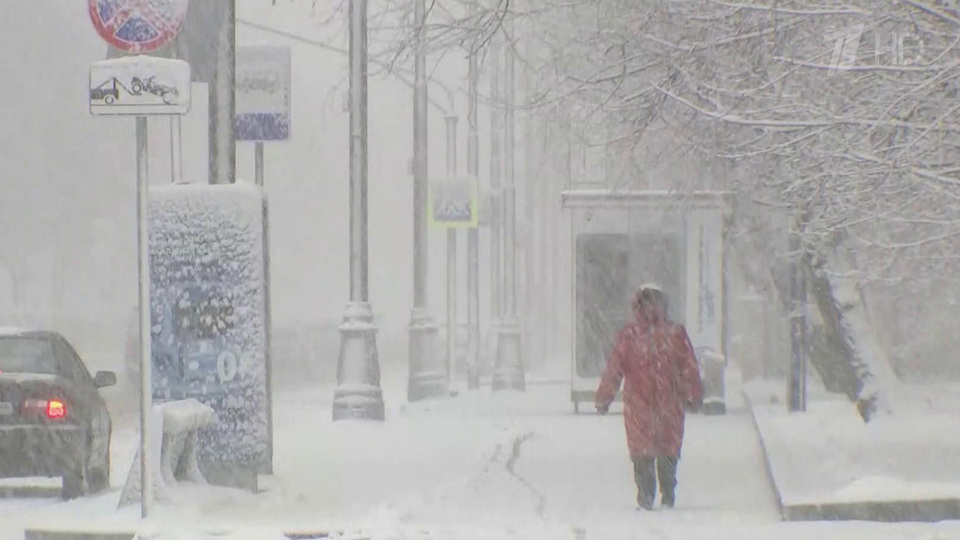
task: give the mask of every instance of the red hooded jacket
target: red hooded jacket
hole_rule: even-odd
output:
[[[702,403],[702,385],[695,355],[685,328],[681,325],[646,314],[637,313],[635,321],[626,325],[619,333],[596,395],[597,406],[608,407],[625,378],[623,394],[625,425],[630,456],[680,456],[684,427],[684,406],[689,403],[699,407]]]

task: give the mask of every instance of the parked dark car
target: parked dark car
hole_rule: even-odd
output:
[[[81,359],[66,339],[56,332],[33,330],[0,330],[0,478],[21,477],[62,477],[62,496],[67,499],[105,490],[110,486],[110,455],[111,421],[106,405],[97,389],[116,384],[116,374],[104,371],[91,376]]]

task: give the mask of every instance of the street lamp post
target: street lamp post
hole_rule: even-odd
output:
[[[438,325],[428,310],[428,260],[427,209],[428,167],[427,111],[428,99],[426,80],[425,28],[426,16],[425,0],[415,0],[416,37],[415,44],[414,120],[414,251],[413,256],[414,306],[412,311],[409,332],[409,357],[408,400],[414,401],[448,394],[448,385],[443,361],[439,354]]]
[[[340,329],[341,341],[332,419],[360,419],[383,420],[385,416],[376,343],[376,330],[368,295],[368,281],[367,148],[367,0],[350,0],[350,266],[350,297]]]
[[[468,229],[467,239],[468,337],[468,390],[479,390],[479,346],[480,338],[479,315],[479,227]],[[479,143],[477,110],[479,74],[476,51],[472,51],[469,58],[468,123],[467,172],[472,181],[476,181],[479,174]],[[470,6],[471,16],[477,13],[479,0],[475,0]]]
[[[515,178],[515,123],[514,112],[515,90],[515,43],[512,20],[509,15],[505,21],[507,36],[511,39],[507,43],[505,73],[505,182],[502,202],[504,218],[503,229],[504,277],[504,302],[502,308],[502,316],[498,330],[496,361],[492,384],[492,390],[525,390],[525,380],[521,355],[520,325],[517,308],[517,233],[516,229],[517,193]]]
[[[491,100],[490,135],[489,207],[488,211],[490,232],[490,326],[488,334],[495,347],[498,336],[501,311],[501,279],[502,273],[501,252],[501,218],[500,203],[502,187],[501,182],[501,149],[502,117],[500,85],[501,57],[500,37],[495,35],[490,38],[490,75],[489,79]]]

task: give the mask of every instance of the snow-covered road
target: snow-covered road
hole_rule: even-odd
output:
[[[384,423],[330,421],[332,388],[306,388],[278,391],[275,400],[275,474],[262,480],[264,492],[257,495],[202,487],[185,495],[197,503],[162,510],[165,520],[241,531],[254,526],[309,530],[367,531],[375,539],[572,539],[578,537],[604,540],[654,538],[666,540],[804,538],[834,540],[860,538],[960,538],[960,523],[890,525],[861,523],[781,523],[767,479],[755,430],[737,391],[729,392],[730,414],[720,417],[689,416],[679,475],[678,507],[672,510],[636,511],[635,494],[621,416],[614,411],[608,416],[574,415],[565,384],[531,384],[526,394],[465,393],[449,399],[411,404],[402,401],[402,385],[385,383],[388,418]],[[135,518],[135,509],[118,514],[113,510],[119,493],[65,503],[46,498],[0,500],[0,539],[12,538],[28,524],[121,522]],[[126,470],[137,432],[128,425],[119,425],[115,440],[115,471]],[[113,484],[119,487],[124,477],[118,473]]]

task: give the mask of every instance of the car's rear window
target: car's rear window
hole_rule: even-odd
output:
[[[0,337],[0,372],[17,373],[47,374],[54,375],[58,374],[58,364],[51,341],[42,338],[22,337]]]

